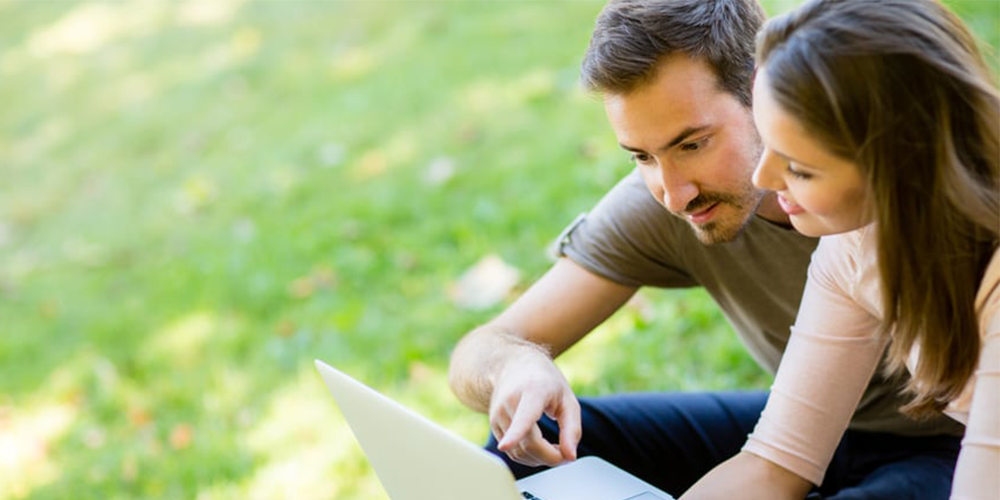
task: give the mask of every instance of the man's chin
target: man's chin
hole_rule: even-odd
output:
[[[757,196],[749,196],[743,199],[743,203],[726,203],[719,211],[714,218],[703,224],[695,224],[688,221],[697,238],[702,244],[711,245],[733,242],[739,238],[750,223],[762,200],[764,191],[756,191]],[[749,211],[743,207],[752,207]]]
[[[693,230],[698,240],[703,244],[708,245],[712,245],[732,242],[739,238],[742,234],[748,222],[748,220],[741,224],[734,224],[726,225],[714,221],[701,225],[689,224]]]

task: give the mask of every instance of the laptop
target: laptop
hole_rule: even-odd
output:
[[[317,359],[315,364],[387,493],[393,500],[674,500],[671,496],[597,457],[585,457],[516,481],[502,460]]]

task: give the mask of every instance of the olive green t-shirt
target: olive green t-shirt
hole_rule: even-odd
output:
[[[713,297],[754,359],[768,372],[775,374],[788,339],[805,285],[809,260],[819,240],[754,216],[740,237],[729,243],[706,245],[700,242],[687,222],[669,213],[652,197],[637,172],[633,171],[614,187],[595,207],[564,234],[559,243],[560,253],[592,272],[618,283],[634,287],[649,286],[665,288],[702,287]],[[918,422],[904,416],[897,411],[908,399],[900,393],[907,379],[903,376],[888,379],[878,372],[872,380],[851,422],[851,429],[911,435],[950,434],[960,435],[965,427],[946,416]]]

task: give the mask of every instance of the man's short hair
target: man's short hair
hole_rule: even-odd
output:
[[[679,53],[707,62],[716,75],[720,89],[733,95],[746,107],[750,108],[754,56],[755,36],[766,16],[756,0],[611,0],[598,16],[590,43],[582,64],[581,81],[588,90],[604,93],[627,94],[653,79],[660,61],[668,56]]]

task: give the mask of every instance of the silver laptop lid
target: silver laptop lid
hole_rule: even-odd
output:
[[[410,410],[321,361],[315,360],[316,366],[391,500],[522,500],[512,475],[502,461],[422,416]]]

